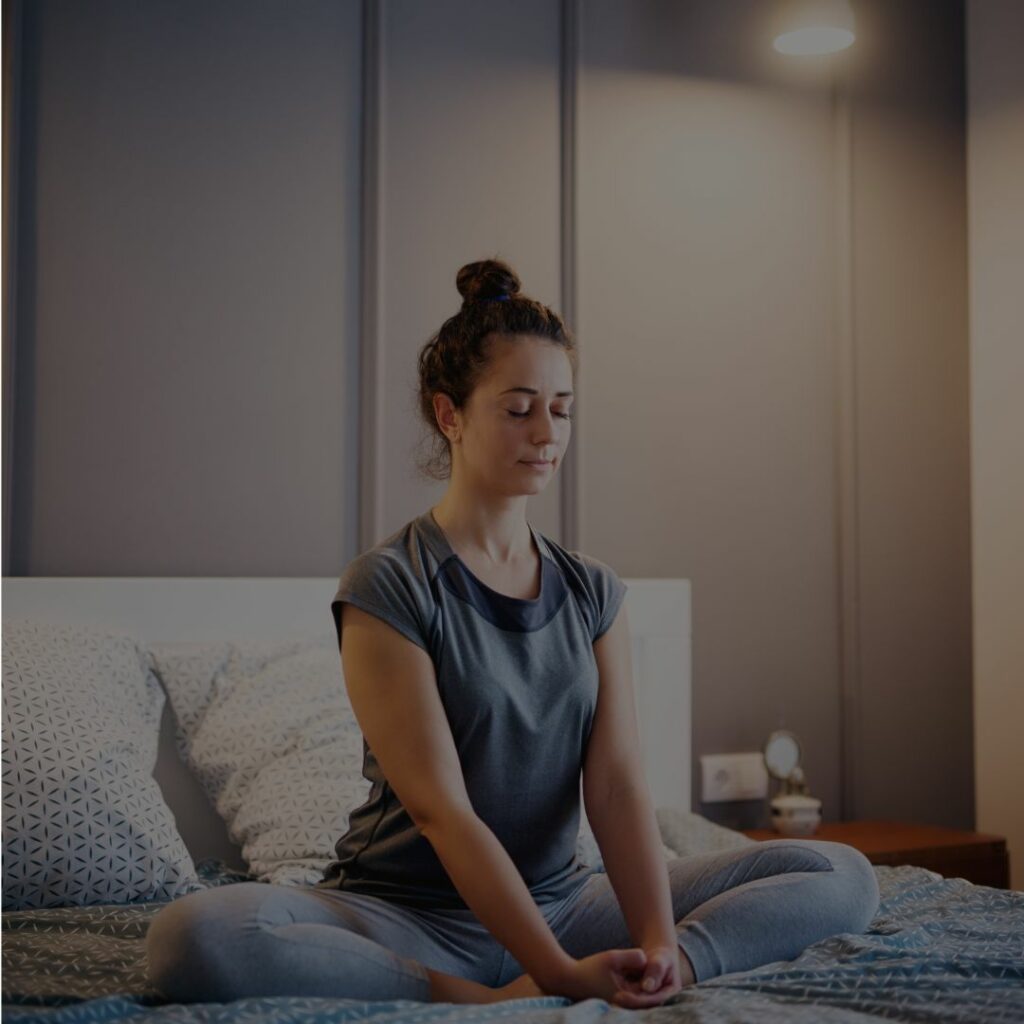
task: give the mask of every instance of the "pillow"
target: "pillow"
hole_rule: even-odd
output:
[[[757,841],[735,830],[718,825],[698,814],[669,807],[655,807],[655,815],[661,837],[661,853],[666,860],[701,854],[721,852],[753,844]],[[583,812],[578,850],[581,859],[601,872],[605,870],[600,852],[588,821]]]
[[[203,788],[253,872],[262,881],[288,885],[314,885],[334,858],[334,844],[348,829],[349,813],[368,799],[371,784],[362,775],[363,737],[347,696],[335,634],[324,634],[281,643],[271,641],[157,644],[149,645],[154,668],[166,690],[176,717],[178,751]],[[576,851],[582,861],[601,870],[601,856],[584,812]],[[677,854],[663,845],[662,854],[670,860]]]
[[[367,800],[371,784],[362,776],[363,738],[346,694],[336,637],[326,633],[282,643],[267,641],[150,645],[154,667],[168,694],[176,717],[178,750],[202,786],[254,874],[262,881],[288,885],[314,884],[334,857],[334,843],[348,828],[348,813]]]
[[[582,862],[594,868],[599,872],[604,872],[605,870],[601,853],[581,800],[580,810],[581,816],[581,824],[577,844],[577,854]],[[662,835],[661,850],[662,855],[665,860],[675,859],[677,855],[672,848],[666,844]]]
[[[3,826],[4,833],[3,894],[5,909],[29,909],[75,905],[173,899],[203,887],[152,772],[156,759],[160,718],[165,698],[149,668],[147,656],[130,636],[82,627],[51,624],[34,620],[5,621],[2,640],[3,686],[2,716]]]
[[[721,852],[755,844],[757,841],[735,830],[716,824],[698,814],[669,807],[658,807],[655,812],[663,842],[674,851],[676,856],[682,857],[700,854]]]

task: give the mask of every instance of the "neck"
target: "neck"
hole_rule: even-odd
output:
[[[507,566],[532,556],[532,538],[525,514],[526,497],[501,498],[488,501],[475,498],[471,501],[461,500],[450,488],[438,504],[430,510],[456,553],[471,554],[482,558],[494,564]]]

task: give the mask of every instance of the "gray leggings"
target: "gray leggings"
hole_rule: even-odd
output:
[[[191,894],[172,902],[154,917],[146,937],[150,983],[173,1002],[226,1001],[248,996],[298,995],[376,1000],[430,1000],[430,983],[425,967],[499,988],[525,972],[469,910],[417,910],[377,898],[334,890],[242,882]],[[684,857],[667,862],[678,941],[692,963],[697,981],[797,957],[808,945],[837,933],[863,933],[877,910],[880,897],[874,870],[864,855],[848,845],[829,841],[778,839],[724,852]],[[598,871],[588,877],[570,896],[538,906],[566,953],[578,959],[603,950],[635,946],[606,874]]]

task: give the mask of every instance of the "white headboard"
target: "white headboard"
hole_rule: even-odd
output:
[[[117,629],[134,635],[142,642],[160,642],[294,638],[335,635],[329,606],[337,587],[336,578],[62,578],[27,577],[3,579],[3,618],[25,618]],[[648,781],[654,805],[690,810],[691,772],[691,606],[688,579],[627,579],[626,607],[633,639],[633,663],[637,713]],[[240,852],[193,777],[179,759],[174,746],[174,724],[168,703],[164,713],[155,775],[193,858],[218,857],[233,866],[244,867]]]

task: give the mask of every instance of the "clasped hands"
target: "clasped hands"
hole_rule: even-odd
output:
[[[606,950],[572,962],[560,978],[542,988],[527,973],[495,991],[498,999],[511,999],[553,995],[563,996],[578,1001],[589,998],[599,998],[618,1006],[635,1009],[647,1008],[659,1005],[682,988],[685,983],[693,983],[692,971],[686,970],[688,977],[683,977],[682,954],[678,946],[655,946],[645,949],[639,948]]]

